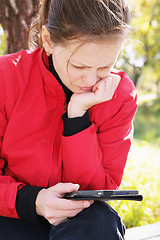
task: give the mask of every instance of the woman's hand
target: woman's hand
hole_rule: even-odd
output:
[[[75,201],[63,199],[64,194],[67,193],[78,190],[79,186],[78,184],[66,183],[59,183],[54,186],[47,189],[42,189],[38,194],[36,200],[36,210],[37,214],[43,216],[48,220],[50,224],[55,225],[57,225],[63,221],[70,217],[74,217],[75,216],[85,208],[89,207],[93,202],[94,201]]]
[[[68,105],[68,117],[70,118],[79,117],[83,116],[88,109],[97,104],[107,101],[111,100],[116,89],[120,81],[120,77],[119,75],[111,74],[107,77],[97,82],[93,87],[92,92],[87,92],[76,94],[76,93],[72,95],[71,99]]]

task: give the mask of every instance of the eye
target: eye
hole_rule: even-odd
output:
[[[105,67],[101,68],[99,68],[98,71],[99,74],[103,75],[107,75],[111,70],[111,68],[107,67],[103,68]]]
[[[97,70],[103,71],[107,71],[111,69],[111,67],[102,67]]]
[[[72,63],[72,66],[76,69],[80,69],[81,70],[85,68],[86,67],[74,65]]]

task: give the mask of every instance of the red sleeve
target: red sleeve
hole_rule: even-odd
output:
[[[137,96],[133,85],[129,79],[125,81],[121,81],[117,94],[117,98],[102,104],[96,106],[94,111],[98,111],[98,114],[97,121],[93,121],[91,116],[92,125],[88,128],[81,132],[72,136],[66,137],[62,137],[63,170],[63,182],[68,182],[79,183],[82,189],[117,189],[121,182],[125,165],[130,147],[133,134],[133,125],[132,121],[137,108]],[[109,118],[107,111],[113,112],[111,113]],[[111,102],[115,101],[115,105]],[[107,107],[109,104],[110,108]]]
[[[3,77],[2,75],[2,71],[0,70],[1,74],[0,79],[0,215],[3,216],[18,217],[15,207],[16,197],[18,188],[19,190],[23,184],[19,182],[16,182],[12,177],[3,175],[3,172],[7,163],[1,156],[2,143],[4,134],[6,130],[8,122],[5,103],[6,97],[5,85],[4,83],[8,81],[8,85],[10,86],[7,93],[10,94],[11,99],[15,92],[11,91],[10,92],[11,86],[9,79]],[[7,69],[3,72],[7,73]],[[12,104],[14,104],[14,101],[12,101]]]

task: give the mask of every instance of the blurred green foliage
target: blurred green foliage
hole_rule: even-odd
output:
[[[130,3],[132,11],[132,20],[131,24],[133,28],[131,31],[131,35],[127,42],[121,55],[123,58],[119,60],[117,66],[125,70],[129,75],[136,85],[137,88],[140,88],[146,91],[153,92],[160,94],[160,37],[160,25],[159,21],[160,11],[160,0],[131,0],[127,2]]]
[[[137,139],[141,140],[146,141],[155,145],[160,146],[160,98],[157,98],[154,100],[147,101],[142,104],[140,104],[137,112],[135,118],[134,123],[135,129],[134,138]]]
[[[160,88],[159,90],[160,84],[160,40],[160,26],[159,22],[160,10],[160,1],[158,0],[137,0],[135,6],[135,10],[136,16],[133,20],[133,26],[137,27],[137,29],[134,35],[133,34],[133,39],[138,40],[142,42],[142,44],[139,44],[135,45],[136,54],[137,58],[143,56],[144,62],[142,67],[141,76],[142,82],[141,86],[146,87],[147,87],[148,84],[148,89],[151,89],[151,87],[155,87],[155,89],[159,94]],[[147,83],[143,84],[146,80],[147,78]]]

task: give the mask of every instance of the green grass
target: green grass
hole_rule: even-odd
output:
[[[135,129],[134,139],[129,156],[128,161],[126,166],[122,183],[119,189],[136,189],[140,191],[144,198],[142,202],[124,201],[115,201],[110,203],[117,211],[121,216],[127,228],[148,224],[160,221],[160,99],[157,99],[153,101],[146,101],[140,105],[138,110],[134,121]]]
[[[123,180],[120,189],[136,189],[140,191],[144,198],[142,202],[124,201],[115,201],[110,203],[118,212],[121,216],[127,228],[132,227],[148,224],[160,221],[160,161],[159,159],[160,155],[160,150],[159,148],[145,142],[135,141],[133,143],[128,161],[126,167]]]

